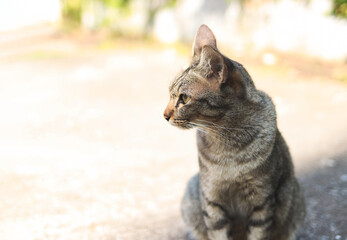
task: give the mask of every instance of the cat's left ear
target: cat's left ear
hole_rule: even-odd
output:
[[[209,46],[217,50],[216,39],[213,33],[208,26],[203,24],[203,25],[200,26],[196,34],[193,45],[193,60],[199,60],[201,56],[202,50],[204,46]]]

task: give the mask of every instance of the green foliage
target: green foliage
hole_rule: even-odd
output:
[[[130,0],[93,0],[95,1],[99,1],[101,2],[106,6],[113,8],[117,8],[119,9],[126,8],[130,2]]]
[[[151,31],[156,14],[162,9],[175,7],[178,0],[137,0],[137,3],[133,0],[61,0],[62,6],[62,16],[65,24],[63,25],[68,29],[78,27],[80,26],[84,16],[86,16],[86,23],[94,29],[98,29],[105,28],[110,30],[115,33],[122,34],[122,32],[127,31],[121,22],[126,22],[132,12],[132,6],[138,6],[139,4],[145,6],[146,15],[145,16],[143,31],[138,31],[143,33],[144,36]],[[91,19],[90,16],[94,16]]]
[[[176,5],[177,1],[178,0],[167,0],[165,5],[168,7],[174,7]]]
[[[62,2],[62,15],[63,19],[73,25],[78,26],[80,25],[83,12],[85,6],[92,2],[97,2],[102,3],[105,7],[110,8],[116,9],[120,12],[124,11],[129,5],[129,4],[131,0],[61,0]]]
[[[74,25],[79,25],[81,21],[82,11],[82,0],[62,0],[62,15],[63,19]]]
[[[347,0],[333,0],[333,14],[338,17],[347,18]]]

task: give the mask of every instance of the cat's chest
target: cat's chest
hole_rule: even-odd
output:
[[[258,196],[257,195],[263,191],[262,188],[265,183],[265,180],[252,174],[252,170],[256,162],[241,164],[237,163],[231,158],[227,160],[228,164],[219,164],[201,156],[199,157],[200,167],[201,189],[204,195],[211,201],[216,202],[222,205],[233,215],[248,216],[254,202]]]
[[[239,179],[240,178],[233,179],[229,179],[221,178],[214,176],[214,177],[209,173],[205,175],[203,172],[200,172],[201,178],[201,189],[206,199],[211,202],[216,203],[220,205],[230,213],[230,215],[247,217],[252,207],[252,204],[246,196],[249,192],[254,191],[254,186],[246,184],[246,182]]]
[[[259,197],[258,195],[262,190],[260,186],[262,186],[262,180],[257,179],[252,176],[242,176],[234,177],[230,178],[222,176],[216,172],[200,171],[201,183],[201,189],[204,195],[209,201],[217,203],[221,205],[228,211],[230,215],[247,217],[253,207],[255,200]]]
[[[250,144],[247,148],[241,149],[243,150],[233,148],[223,143],[217,141],[213,142],[213,139],[210,139],[203,135],[198,135],[198,151],[200,170],[202,171],[206,169],[210,173],[216,176],[223,181],[224,180],[235,180],[240,176],[246,174],[255,169],[261,165],[265,159],[255,152],[254,149],[258,149]]]
[[[237,181],[241,176],[246,174],[257,167],[262,162],[257,159],[253,159],[247,162],[243,162],[237,154],[230,152],[225,151],[223,152],[211,151],[207,149],[199,149],[198,153],[199,159],[200,171],[205,173],[209,177],[211,177],[220,183]]]

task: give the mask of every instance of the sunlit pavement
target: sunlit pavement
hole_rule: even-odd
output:
[[[87,50],[69,44],[62,53],[41,54],[37,52],[14,57],[9,61],[1,59],[0,68],[0,239],[118,239],[185,239],[185,230],[180,216],[179,205],[186,181],[197,171],[197,162],[194,131],[182,131],[171,126],[161,117],[168,100],[168,84],[187,61],[186,57],[181,56],[173,49],[162,51],[141,48],[136,50]],[[309,212],[301,239],[347,239],[346,222],[347,210],[347,147],[347,86],[317,74],[301,75],[300,71],[289,74],[262,70],[255,64],[251,63],[248,68],[257,86],[271,95],[277,105],[279,126],[289,145],[295,162],[297,173],[304,187]],[[247,68],[247,61],[242,63]]]

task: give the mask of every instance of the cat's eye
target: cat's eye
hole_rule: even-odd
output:
[[[181,94],[180,96],[180,100],[185,104],[189,102],[190,98],[190,97],[185,94]]]

